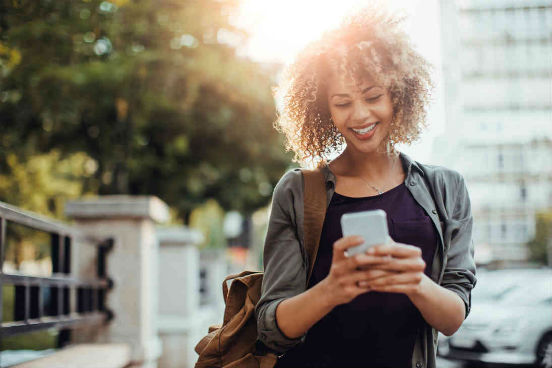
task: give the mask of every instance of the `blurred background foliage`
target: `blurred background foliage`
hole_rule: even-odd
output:
[[[200,230],[205,236],[203,242],[197,245],[200,248],[220,248],[222,244],[226,244],[223,228],[224,216],[224,211],[216,201],[212,199],[210,199],[203,205],[195,209],[191,214],[189,223],[190,227]]]
[[[269,202],[274,185],[289,164],[291,156],[282,149],[282,139],[272,127],[276,112],[271,90],[276,69],[236,55],[236,48],[248,35],[231,24],[231,16],[237,9],[238,1],[124,0],[107,1],[0,0],[0,201],[61,218],[64,200],[88,194],[155,194],[173,207],[181,220],[188,223],[193,209],[213,199],[225,210],[235,209],[247,214]]]
[[[552,211],[542,211],[536,213],[536,224],[535,237],[527,243],[529,251],[529,261],[535,262],[543,265],[552,264],[552,259],[549,253],[552,248]]]

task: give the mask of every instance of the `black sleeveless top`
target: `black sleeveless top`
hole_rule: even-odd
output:
[[[405,294],[395,293],[368,292],[358,296],[350,302],[336,307],[307,332],[305,342],[288,351],[278,362],[277,367],[333,367],[346,368],[350,367],[377,368],[391,367],[395,368],[410,367],[415,338],[423,322],[421,314]],[[386,212],[390,236],[397,242],[418,246],[422,249],[422,257],[426,263],[425,274],[430,276],[433,257],[438,241],[438,234],[430,218],[416,201],[404,183],[380,195],[374,196],[353,198],[334,193],[326,213],[318,252],[312,275],[308,287],[312,287],[328,275],[332,259],[333,243],[343,236],[340,221],[341,216],[346,213],[366,210],[381,209]]]

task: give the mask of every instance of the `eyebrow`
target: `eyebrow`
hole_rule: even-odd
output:
[[[363,90],[362,90],[361,94],[363,94],[367,92],[371,89],[376,87],[378,87],[374,85],[369,87],[368,87]],[[348,97],[349,95],[345,93],[346,94],[334,94],[330,97]]]

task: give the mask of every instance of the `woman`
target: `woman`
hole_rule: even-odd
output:
[[[308,258],[304,252],[302,175],[299,169],[289,170],[276,185],[265,246],[262,296],[256,308],[259,341],[280,354],[277,367],[434,367],[438,331],[450,336],[459,328],[470,309],[470,292],[476,283],[473,257],[472,226],[469,197],[462,177],[455,171],[419,163],[396,151],[395,144],[416,140],[422,129],[431,86],[428,63],[414,50],[395,17],[367,9],[347,19],[340,27],[308,46],[289,69],[279,89],[283,103],[277,126],[287,136],[287,148],[294,151],[298,162],[315,162],[325,174],[328,206],[312,276],[307,285]],[[375,246],[367,253],[347,258],[345,250],[363,243],[359,237],[342,237],[339,219],[345,213],[372,209],[385,209],[392,242]],[[335,159],[328,161],[328,157],[345,145],[345,149]]]

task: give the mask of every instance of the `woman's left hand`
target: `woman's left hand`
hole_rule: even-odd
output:
[[[369,267],[374,271],[374,275],[382,275],[365,281],[358,282],[360,287],[369,286],[371,291],[387,292],[404,293],[408,295],[414,295],[419,293],[425,278],[424,270],[426,265],[422,257],[422,253],[420,248],[415,246],[393,242],[385,244],[371,247],[366,253],[372,256],[379,256],[392,258],[392,260],[382,264]]]

